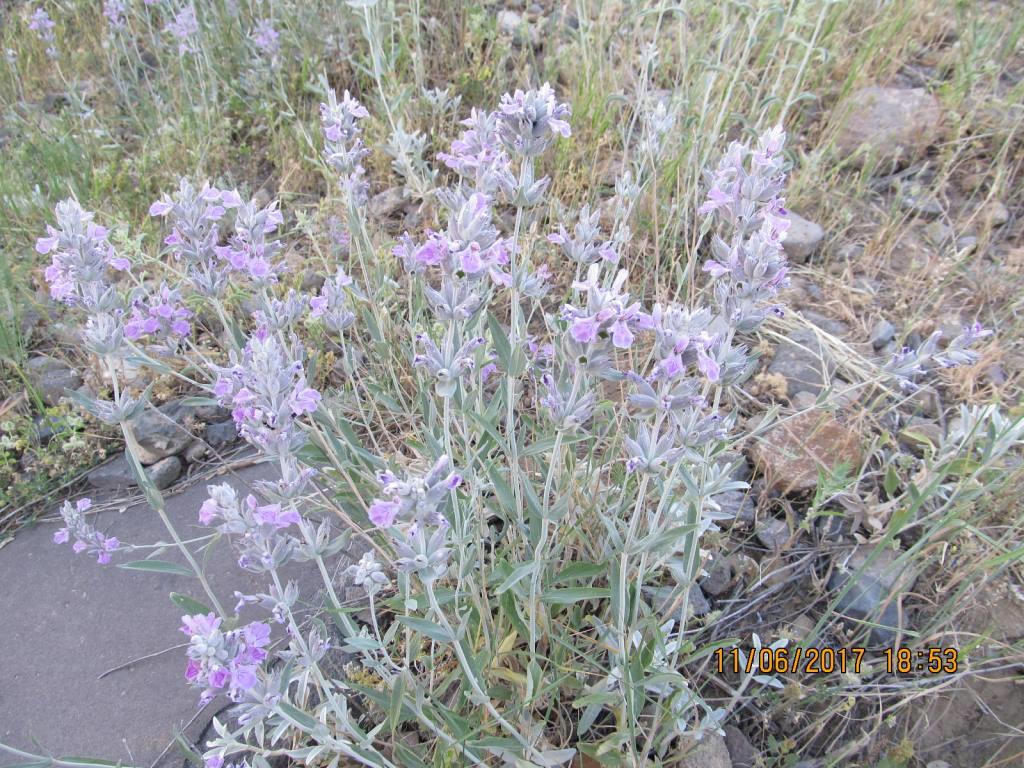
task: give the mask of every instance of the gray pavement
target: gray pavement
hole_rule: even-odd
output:
[[[176,575],[131,571],[97,564],[94,557],[73,554],[69,544],[57,545],[51,541],[56,525],[39,525],[22,531],[0,551],[0,741],[17,748],[55,756],[73,755],[121,761],[134,766],[182,766],[182,754],[172,742],[177,728],[193,741],[224,702],[214,702],[203,712],[198,712],[198,692],[185,684],[185,648],[169,649],[187,640],[178,630],[182,610],[168,598],[172,591],[203,598],[197,580]],[[93,522],[100,529],[126,543],[140,544],[169,540],[158,515],[144,505],[121,512],[103,512]],[[229,546],[222,540],[207,562],[207,573],[225,607],[234,605],[233,591],[266,591],[262,580],[239,569]],[[204,482],[167,499],[168,513],[184,537],[200,534],[196,513],[206,494]],[[266,465],[255,465],[223,478],[241,491],[272,472]],[[101,677],[104,672],[137,658],[168,651]],[[162,560],[181,561],[173,547],[159,556]],[[0,752],[0,765],[25,762]],[[137,553],[119,561],[142,559]],[[250,609],[251,619],[263,618]]]

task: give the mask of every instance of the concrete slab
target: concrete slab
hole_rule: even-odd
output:
[[[91,556],[74,554],[69,546],[52,543],[54,525],[41,525],[19,532],[13,542],[0,549],[0,740],[14,747],[55,756],[74,755],[122,761],[133,766],[182,766],[181,752],[172,743],[177,728],[194,740],[224,702],[212,702],[205,712],[198,712],[198,692],[186,686],[184,647],[170,650],[187,639],[178,631],[182,610],[168,598],[172,590],[203,599],[196,579],[99,566]],[[144,505],[121,513],[100,513],[93,524],[126,543],[145,544],[169,539],[159,517]],[[211,584],[226,606],[234,606],[233,591],[267,591],[263,580],[238,568],[231,547],[223,540],[211,553],[206,565]],[[196,513],[206,496],[204,482],[167,499],[168,512],[183,537],[200,534]],[[269,478],[272,468],[259,464],[223,478],[242,492],[255,480]],[[166,651],[99,678],[108,670],[137,658]],[[180,554],[171,547],[159,559],[180,561]],[[300,579],[311,565],[297,565]],[[260,618],[253,609],[242,617]]]

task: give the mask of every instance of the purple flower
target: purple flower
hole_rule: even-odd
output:
[[[60,510],[65,526],[54,533],[53,541],[58,544],[66,543],[73,537],[75,541],[71,547],[76,554],[88,552],[96,556],[99,564],[109,564],[115,551],[119,548],[121,542],[115,537],[108,537],[95,529],[85,518],[85,513],[91,506],[91,500],[83,497],[73,505],[67,500]]]
[[[271,19],[260,19],[256,23],[250,35],[256,47],[266,56],[272,60],[276,59],[280,49],[279,34],[274,27]]]
[[[180,291],[170,289],[164,282],[157,293],[152,296],[136,298],[132,303],[132,317],[125,325],[124,332],[129,339],[138,340],[144,337],[150,337],[166,350],[173,352],[181,341],[190,334],[191,328],[189,321],[193,313],[181,304]]]
[[[177,40],[179,56],[183,56],[187,53],[193,54],[198,52],[198,38],[199,26],[194,7],[190,4],[177,12],[173,20],[165,26],[164,31]]]
[[[94,214],[83,210],[75,199],[70,198],[57,204],[55,211],[57,227],[47,226],[47,236],[39,238],[36,243],[36,252],[51,256],[51,263],[44,273],[50,287],[50,295],[55,300],[92,309],[102,309],[109,306],[112,298],[108,290],[107,268],[112,268],[119,271],[127,270],[130,265],[127,259],[118,257],[108,240],[108,229],[93,222]]]
[[[325,161],[338,175],[343,190],[356,202],[365,198],[367,186],[363,178],[365,171],[362,162],[368,152],[361,137],[362,129],[358,122],[369,116],[368,111],[345,90],[340,102],[334,90],[329,89],[327,102],[320,105],[322,127],[325,140],[323,155]]]
[[[59,57],[59,53],[56,47],[56,36],[54,30],[56,24],[49,16],[46,10],[42,7],[38,7],[33,13],[29,22],[29,29],[35,31],[39,40],[46,44],[46,53],[49,58],[54,60]]]
[[[124,28],[126,24],[125,14],[126,8],[125,3],[121,0],[104,0],[103,5],[103,15],[107,18],[110,29],[119,30]]]
[[[527,91],[517,90],[512,95],[506,94],[502,97],[498,110],[499,136],[509,150],[518,154],[529,156],[541,154],[557,136],[568,137],[572,134],[567,118],[572,114],[569,104],[558,102],[553,89],[546,82],[540,89]]]
[[[218,693],[224,692],[234,701],[238,701],[244,692],[256,686],[260,668],[267,655],[265,648],[270,642],[270,627],[263,622],[255,622],[234,630],[224,631],[220,618],[211,613],[182,616],[181,631],[190,637],[187,653],[188,660],[184,675],[190,684],[204,689],[200,698],[201,704],[205,704]]]
[[[396,500],[374,500],[369,509],[368,515],[372,523],[379,528],[388,528],[392,526],[400,510],[400,504],[396,496]]]

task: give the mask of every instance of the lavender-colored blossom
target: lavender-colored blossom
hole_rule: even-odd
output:
[[[600,339],[610,338],[615,348],[628,349],[635,340],[634,330],[651,329],[651,317],[642,311],[639,302],[629,303],[629,296],[623,289],[627,276],[626,270],[619,270],[610,287],[606,288],[601,284],[599,264],[591,264],[586,281],[573,282],[573,288],[584,292],[587,298],[585,307],[579,308],[566,304],[562,310],[562,319],[569,321],[569,334],[576,343],[583,345],[593,344]]]
[[[387,575],[372,550],[363,554],[358,563],[351,565],[346,571],[346,575],[351,578],[355,586],[362,587],[368,594],[372,595],[388,586],[390,582]]]
[[[270,19],[260,19],[256,21],[250,36],[257,49],[265,56],[272,61],[276,60],[278,54],[280,50],[280,36]]]
[[[569,431],[577,429],[583,425],[590,419],[597,402],[596,394],[588,388],[581,385],[578,377],[574,377],[574,383],[560,382],[550,373],[544,373],[540,380],[547,393],[539,401],[546,409],[556,429]]]
[[[362,162],[368,152],[361,137],[362,130],[358,122],[369,116],[368,111],[345,90],[341,102],[331,88],[327,93],[328,101],[320,105],[321,120],[325,142],[323,156],[328,165],[338,174],[342,188],[355,202],[365,198],[367,185],[363,178],[365,171]]]
[[[214,247],[214,252],[228,263],[235,273],[242,273],[255,285],[260,286],[277,283],[279,266],[273,260],[282,247],[280,241],[269,238],[284,221],[275,201],[261,208],[253,201],[237,206],[233,232],[227,245]]]
[[[380,494],[370,506],[369,516],[374,525],[380,528],[390,528],[401,518],[424,526],[428,525],[437,526],[445,522],[440,510],[451,491],[462,482],[462,476],[452,470],[448,456],[441,456],[426,475],[414,475],[401,479],[390,471],[381,472],[377,477],[381,486]]]
[[[275,335],[261,328],[250,338],[241,354],[231,351],[232,366],[214,369],[218,376],[212,392],[222,406],[230,408],[240,435],[259,448],[273,454],[294,450],[306,441],[296,422],[297,417],[314,412],[321,398],[320,393],[308,385],[302,361],[302,347],[294,337],[287,346]]]
[[[182,305],[179,290],[172,289],[164,282],[158,291],[151,296],[139,296],[132,303],[132,316],[124,325],[124,335],[134,341],[147,337],[166,349],[173,351],[183,339],[190,334],[191,328],[189,321],[193,313]]]
[[[298,322],[304,317],[311,302],[310,297],[290,287],[283,299],[274,296],[264,297],[263,308],[255,311],[253,317],[258,327],[263,327],[271,331],[291,331]]]
[[[980,357],[977,351],[969,348],[993,333],[977,322],[963,328],[961,334],[952,339],[944,351],[940,351],[941,331],[935,331],[922,343],[916,348],[906,347],[894,355],[892,359],[882,367],[883,371],[895,377],[901,388],[907,391],[917,390],[916,378],[927,373],[932,364],[941,368],[948,368],[974,364]]]
[[[295,549],[296,539],[282,532],[292,525],[301,525],[301,519],[295,510],[278,504],[262,504],[251,494],[240,500],[234,490],[227,484],[208,486],[209,498],[202,504],[199,513],[199,521],[206,526],[216,523],[217,530],[232,537],[239,554],[239,566],[256,573],[279,567],[290,559]]]
[[[198,52],[198,41],[199,25],[194,6],[190,4],[177,11],[173,19],[164,27],[164,31],[177,41],[179,57],[188,54],[194,54]]]
[[[104,0],[103,5],[103,15],[107,18],[110,29],[115,30],[120,30],[125,28],[126,24],[126,7],[123,0]]]
[[[557,136],[568,137],[572,134],[567,118],[572,114],[569,104],[558,102],[553,89],[546,82],[541,88],[524,92],[517,89],[512,95],[506,94],[502,97],[498,110],[499,136],[509,150],[519,155],[532,156],[542,154]]]
[[[54,31],[56,24],[50,17],[46,10],[41,6],[36,8],[31,17],[28,25],[30,29],[36,32],[37,36],[46,46],[46,53],[49,58],[54,60],[59,58],[59,52],[56,46],[56,35]]]
[[[190,684],[203,689],[200,698],[201,705],[206,705],[217,693],[225,693],[233,700],[238,701],[244,692],[257,685],[261,666],[267,655],[265,648],[270,643],[270,626],[262,622],[254,622],[234,630],[226,631],[222,628],[222,620],[214,614],[183,616],[181,631],[189,637],[188,660],[185,675]]]
[[[91,506],[91,499],[83,498],[72,505],[70,501],[65,501],[60,511],[65,525],[54,533],[53,542],[60,544],[66,543],[74,537],[72,548],[76,554],[85,552],[97,556],[97,562],[101,564],[109,564],[115,551],[119,548],[120,544],[117,538],[104,535],[87,522],[84,514]]]
[[[39,238],[36,243],[36,251],[44,255],[51,254],[51,264],[45,271],[45,277],[50,285],[50,294],[53,299],[69,304],[93,308],[107,306],[112,295],[108,290],[107,267],[123,272],[131,267],[128,260],[117,256],[108,239],[108,229],[93,222],[94,214],[83,210],[76,200],[70,198],[57,204],[55,211],[57,227],[47,225],[47,236]]]
[[[310,300],[310,316],[322,321],[326,328],[333,332],[340,334],[355,322],[355,314],[350,307],[350,295],[354,292],[353,279],[339,266],[334,276],[324,282],[319,295]]]
[[[443,349],[439,348],[426,334],[419,334],[416,338],[424,350],[413,358],[413,365],[425,367],[435,379],[435,392],[442,397],[451,397],[455,394],[459,379],[475,368],[473,350],[485,343],[485,339],[478,337],[469,340],[459,346],[449,338],[443,344]]]
[[[452,142],[450,152],[438,154],[438,158],[467,181],[478,191],[485,194],[492,194],[501,189],[510,195],[517,181],[510,168],[510,160],[502,145],[498,135],[499,115],[495,112],[487,112],[473,108],[469,117],[460,123],[468,129]]]
[[[592,211],[587,204],[581,208],[571,236],[563,225],[559,223],[559,232],[548,235],[548,241],[560,246],[563,253],[566,257],[580,265],[589,265],[600,260],[613,264],[618,263],[618,256],[610,240],[601,241],[599,224],[600,210]]]

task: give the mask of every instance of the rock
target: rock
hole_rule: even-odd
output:
[[[675,759],[671,759],[665,764],[674,768],[732,768],[732,763],[725,739],[717,733],[709,732],[699,741],[688,741],[680,745]]]
[[[841,463],[846,463],[855,475],[862,461],[860,434],[838,422],[828,414],[818,411],[811,411],[788,418],[778,424],[750,447],[749,454],[755,466],[760,467],[765,476],[767,488],[784,493],[811,491],[817,486],[819,469],[830,473]]]
[[[774,518],[769,518],[759,521],[755,526],[755,535],[762,545],[773,551],[779,551],[789,540],[791,536],[788,525],[785,521]]]
[[[804,309],[800,313],[803,318],[828,334],[839,337],[846,335],[849,331],[849,327],[844,323],[812,310]]]
[[[791,398],[798,392],[807,391],[817,395],[824,389],[826,377],[834,371],[834,367],[814,332],[808,329],[797,329],[789,334],[777,347],[773,358],[767,368],[767,373],[782,376],[786,382],[786,394]]]
[[[190,444],[182,455],[186,463],[191,464],[201,460],[206,456],[209,449],[203,441],[197,440]]]
[[[953,239],[954,233],[952,228],[943,221],[934,221],[923,228],[923,233],[926,239],[932,244],[936,246],[941,246]]]
[[[892,323],[883,318],[876,323],[871,332],[870,342],[875,350],[880,350],[885,347],[888,343],[894,339],[897,329]]]
[[[725,728],[725,743],[728,750],[733,768],[756,768],[760,755],[740,729],[728,724]]]
[[[137,485],[133,469],[126,455],[121,453],[114,458],[89,472],[87,478],[89,484],[96,488],[110,490],[127,489]],[[183,463],[174,455],[145,468],[146,476],[160,489],[166,488],[181,474]]]
[[[238,439],[238,433],[234,421],[226,421],[213,423],[208,425],[205,431],[204,436],[205,441],[212,447],[218,447],[233,442]]]
[[[164,489],[170,486],[181,474],[183,467],[183,463],[179,457],[175,456],[169,456],[146,468],[145,472],[150,481],[159,489]]]
[[[913,194],[909,193],[900,196],[900,205],[903,209],[917,214],[926,218],[935,218],[943,214],[943,208],[940,202],[934,196],[923,194]]]
[[[783,237],[782,242],[787,257],[792,261],[798,263],[805,263],[824,238],[825,233],[821,226],[794,213],[790,212],[790,225]]]
[[[703,616],[711,612],[711,606],[700,587],[695,583],[691,585],[689,593],[689,616]]]
[[[854,585],[836,602],[836,610],[843,615],[859,620],[865,620],[881,625],[870,629],[870,640],[873,645],[890,645],[895,641],[900,622],[899,599],[902,594],[911,589],[916,578],[913,569],[897,562],[901,553],[890,549],[882,549],[875,554],[875,545],[858,545],[843,553],[834,556],[832,573],[829,578],[828,587],[832,592],[840,592],[855,578]]]
[[[62,361],[46,355],[41,355],[27,360],[27,374],[32,385],[47,406],[56,406],[65,395],[65,390],[77,390],[83,383],[81,376],[70,366]]]
[[[721,492],[712,498],[719,505],[723,513],[732,515],[734,524],[748,526],[753,523],[756,512],[756,504],[752,494],[738,490]]]
[[[983,220],[992,226],[997,227],[1003,226],[1009,221],[1010,213],[1006,205],[1000,201],[994,200],[984,206],[981,212]]]
[[[932,420],[916,417],[912,417],[907,424],[899,433],[899,439],[911,449],[916,455],[921,456],[926,448],[936,449],[941,443],[943,438],[943,431],[940,425]]]
[[[791,404],[796,411],[813,410],[817,405],[817,396],[810,392],[803,391],[796,393],[790,400]]]
[[[707,575],[700,582],[700,589],[714,598],[726,593],[730,588],[733,580],[733,566],[729,558],[718,552],[706,567]]]
[[[894,167],[902,167],[924,154],[925,150],[939,138],[942,120],[942,109],[938,100],[921,88],[901,88],[870,86],[857,90],[841,100],[833,110],[839,123],[834,145],[840,157],[850,160],[854,166],[863,167],[865,161],[878,163],[878,171],[885,173]]]
[[[976,248],[979,241],[977,236],[968,234],[958,237],[955,241],[955,248],[959,255],[965,255],[973,252]]]
[[[367,209],[370,217],[374,219],[385,219],[393,215],[405,205],[406,201],[403,187],[397,186],[386,189],[373,196],[369,201]]]
[[[195,439],[190,430],[196,419],[194,414],[178,400],[155,409],[145,410],[133,423],[133,430],[138,446],[138,458],[145,465],[154,464],[162,459],[183,451]]]
[[[497,22],[499,30],[505,34],[511,35],[519,30],[523,22],[522,16],[518,13],[512,10],[500,10],[497,15]]]

